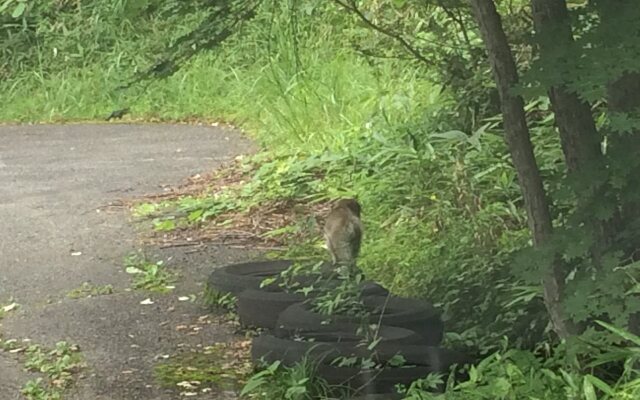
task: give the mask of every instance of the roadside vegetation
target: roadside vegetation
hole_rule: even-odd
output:
[[[144,254],[132,253],[125,257],[124,262],[125,272],[131,276],[133,288],[154,292],[158,292],[162,293],[170,291],[175,287],[172,284],[176,278],[175,274],[165,268],[163,260],[155,262],[148,260]]]
[[[67,295],[68,298],[75,299],[93,297],[114,294],[114,289],[112,285],[95,285],[89,282],[84,282],[82,285],[68,292]]]
[[[277,257],[313,258],[323,254],[318,228],[326,200],[355,195],[362,205],[366,233],[360,264],[367,276],[381,282],[394,293],[432,300],[444,313],[450,343],[486,356],[463,383],[451,381],[442,399],[632,399],[638,396],[638,288],[637,109],[640,104],[637,53],[640,40],[634,27],[640,12],[630,0],[612,2],[588,1],[551,2],[542,0],[499,2],[497,25],[488,2],[430,1],[212,1],[56,1],[7,0],[0,7],[0,91],[3,95],[0,122],[54,122],[100,120],[116,109],[132,108],[124,120],[211,123],[227,122],[242,128],[262,145],[262,152],[238,161],[223,175],[198,184],[197,190],[135,206],[134,215],[151,220],[152,229],[164,233],[197,230],[214,235],[252,215],[269,223],[246,242],[275,248]],[[295,370],[270,367],[249,380],[255,397],[305,399],[324,392],[324,385],[306,377],[311,368],[305,365]],[[171,281],[158,264],[135,262],[127,267],[139,288],[165,288]],[[433,398],[426,392],[434,378],[426,378],[406,390],[408,399]],[[492,64],[516,62],[512,77],[492,76]],[[516,147],[517,139],[531,138],[532,147]],[[506,33],[506,53],[500,41],[499,29]],[[529,151],[536,157],[524,161],[517,156]],[[284,214],[278,225],[268,216]],[[500,103],[514,106],[501,114]]]
[[[34,373],[36,377],[26,382],[21,391],[25,398],[31,400],[60,400],[64,398],[65,391],[72,387],[79,373],[85,366],[82,355],[77,345],[73,345],[66,342],[57,342],[54,348],[47,348],[38,344],[31,343],[27,340],[20,342],[14,339],[4,340],[0,339],[0,350],[15,354],[23,365],[26,370]]]

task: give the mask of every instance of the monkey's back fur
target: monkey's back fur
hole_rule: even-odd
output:
[[[331,254],[333,263],[343,265],[355,265],[355,261],[359,253],[360,249],[363,232],[363,227],[360,218],[360,207],[356,200],[350,199],[343,199],[338,201],[326,218],[324,229],[324,234],[328,250]]]

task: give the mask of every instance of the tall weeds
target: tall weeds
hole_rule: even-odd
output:
[[[355,194],[364,205],[367,232],[362,263],[368,274],[390,286],[395,292],[446,300],[448,316],[457,320],[460,330],[481,319],[503,319],[502,333],[519,316],[518,311],[507,318],[496,313],[498,303],[508,301],[510,284],[482,291],[486,286],[508,281],[509,272],[505,267],[512,252],[527,243],[514,174],[503,147],[498,124],[491,123],[475,132],[455,132],[468,123],[454,119],[448,110],[453,98],[430,79],[434,76],[421,66],[401,60],[365,57],[353,50],[353,41],[366,33],[356,21],[327,2],[268,1],[264,3],[253,21],[215,51],[195,56],[175,74],[162,80],[141,83],[125,90],[120,88],[136,72],[151,66],[165,45],[197,25],[202,15],[196,11],[188,17],[170,17],[128,1],[109,2],[94,0],[75,6],[70,2],[58,11],[57,18],[31,19],[22,39],[7,50],[10,79],[0,82],[6,106],[0,109],[0,121],[62,121],[96,119],[107,115],[112,109],[130,106],[134,118],[168,120],[199,119],[225,119],[243,127],[269,151],[276,173],[262,175],[252,187],[255,198],[293,196],[314,200]],[[25,57],[16,55],[28,43],[36,43]],[[544,155],[550,159],[546,173],[555,174],[553,156]],[[538,141],[546,144],[545,126],[541,126]],[[306,169],[322,170],[323,181]],[[477,306],[469,307],[466,301],[475,301],[483,297]]]

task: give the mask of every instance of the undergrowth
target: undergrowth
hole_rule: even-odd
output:
[[[210,392],[214,389],[219,390],[231,390],[240,382],[244,380],[247,373],[246,360],[237,359],[238,355],[226,344],[219,344],[212,346],[207,346],[197,351],[186,352],[175,355],[157,364],[154,368],[154,374],[156,381],[164,387],[180,390],[181,395],[187,397]]]
[[[0,341],[0,351],[6,351],[20,354],[20,359],[27,371],[38,373],[37,377],[26,382],[21,391],[25,398],[31,400],[63,400],[65,393],[73,385],[78,374],[85,366],[82,355],[79,350],[78,346],[64,342],[58,342],[52,349],[36,344],[32,344],[25,348],[15,339]]]
[[[131,275],[134,288],[150,291],[163,293],[169,291],[173,288],[172,284],[176,277],[175,273],[168,270],[162,261],[153,262],[147,259],[143,254],[133,253],[124,258],[124,267],[127,274]]]
[[[264,367],[261,371],[255,374],[248,380],[240,395],[252,399],[267,400],[271,399],[298,400],[327,399],[331,398],[331,389],[327,383],[313,374],[315,366],[307,360],[304,360],[290,367],[283,366],[277,361]]]
[[[105,285],[95,285],[89,282],[85,282],[80,286],[72,290],[67,293],[67,297],[72,299],[76,299],[88,297],[94,297],[113,294],[114,290],[113,286],[109,284]]]
[[[530,244],[520,191],[502,136],[501,120],[488,114],[470,121],[465,115],[476,112],[456,106],[465,95],[476,101],[478,92],[490,92],[482,76],[463,76],[476,91],[457,93],[442,86],[430,68],[383,54],[378,57],[364,56],[353,42],[367,37],[359,23],[329,6],[304,2],[306,17],[293,18],[291,2],[265,2],[253,21],[215,51],[194,56],[172,77],[119,89],[133,73],[151,65],[165,45],[198,23],[198,11],[186,19],[136,7],[133,1],[108,2],[95,0],[86,2],[28,2],[26,30],[12,28],[10,45],[0,49],[0,92],[4,94],[0,120],[12,122],[97,120],[116,108],[131,106],[133,120],[228,121],[243,127],[264,149],[246,163],[250,176],[243,186],[165,202],[137,205],[135,215],[152,219],[155,230],[166,231],[201,224],[226,213],[241,213],[268,202],[317,203],[343,196],[356,196],[362,205],[365,234],[360,265],[368,277],[379,281],[395,293],[434,300],[444,313],[451,340],[493,355],[470,373],[470,381],[450,389],[450,398],[599,398],[634,398],[638,379],[632,367],[636,354],[616,347],[605,347],[623,367],[622,384],[599,382],[600,371],[552,355],[561,350],[548,340],[548,323],[539,286],[526,285],[512,276],[511,265],[514,253]],[[537,117],[530,128],[547,191],[553,199],[563,175],[562,156],[547,98],[532,98],[526,111]],[[287,370],[281,381],[275,365],[250,379],[256,392],[279,398],[303,398],[317,388],[308,386],[308,371]],[[128,263],[136,288],[165,290],[171,279],[161,265],[139,260]],[[288,240],[288,250],[278,257],[306,257],[319,254],[321,238],[316,226],[304,223],[272,232],[283,236],[296,229],[314,232],[303,240]],[[419,383],[407,393],[412,398],[429,398]],[[56,10],[56,19],[34,17],[49,6]],[[554,203],[554,218],[563,219],[568,208]],[[211,302],[227,305],[232,301],[211,295]],[[500,339],[507,336],[510,349],[501,347]]]
[[[366,235],[360,264],[370,278],[379,280],[396,293],[441,300],[451,329],[462,331],[480,323],[485,334],[500,336],[528,311],[528,304],[505,314],[497,310],[512,300],[519,283],[511,280],[507,267],[512,253],[529,242],[518,188],[497,120],[489,120],[469,133],[456,130],[469,124],[454,119],[448,109],[454,98],[433,81],[428,69],[390,58],[373,60],[357,54],[349,45],[349,34],[358,37],[364,34],[353,20],[327,5],[309,8],[307,18],[292,21],[289,4],[266,2],[254,21],[214,52],[196,55],[170,78],[118,89],[132,74],[154,62],[144,55],[157,53],[163,44],[198,23],[198,12],[186,19],[138,9],[126,1],[114,3],[95,1],[80,9],[68,3],[56,10],[65,27],[53,26],[49,20],[30,20],[36,30],[13,38],[17,41],[35,40],[40,44],[19,58],[13,52],[4,70],[12,78],[0,82],[7,104],[0,111],[0,121],[70,121],[101,118],[115,108],[131,106],[132,118],[146,120],[184,120],[220,118],[238,123],[267,149],[247,162],[254,169],[245,187],[197,197],[185,197],[172,204],[139,205],[134,212],[139,216],[153,216],[153,228],[163,232],[201,223],[227,212],[241,212],[270,201],[319,202],[342,196],[356,196],[363,205]],[[533,128],[545,175],[558,174],[556,162],[560,156],[549,133],[550,122]],[[320,238],[317,234],[302,242],[290,242],[287,257],[320,253]],[[286,235],[296,229],[318,229],[304,224],[275,231],[272,235]],[[539,113],[539,102],[533,102],[529,109]]]

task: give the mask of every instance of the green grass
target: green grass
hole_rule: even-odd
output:
[[[451,95],[429,80],[430,71],[409,62],[390,59],[367,59],[351,51],[351,43],[365,36],[361,27],[343,13],[323,10],[292,25],[286,2],[271,2],[258,12],[257,22],[246,26],[241,35],[211,53],[197,55],[172,77],[126,90],[118,90],[134,70],[146,68],[176,32],[186,32],[197,20],[197,15],[187,20],[136,17],[129,1],[93,1],[89,16],[71,11],[55,14],[69,32],[63,34],[42,24],[38,40],[4,53],[12,70],[11,79],[0,79],[0,91],[3,95],[0,122],[100,121],[114,109],[130,106],[133,112],[124,121],[221,120],[234,123],[249,133],[266,150],[252,159],[257,171],[243,189],[227,193],[224,197],[185,198],[170,204],[144,204],[134,207],[134,216],[153,219],[156,230],[170,230],[228,210],[244,210],[253,205],[275,200],[318,201],[343,196],[357,196],[364,208],[365,236],[360,263],[369,278],[377,279],[396,293],[431,299],[444,311],[448,331],[459,332],[458,339],[473,348],[497,353],[484,361],[468,382],[449,390],[446,399],[535,398],[618,399],[637,397],[636,349],[596,346],[608,364],[616,355],[612,371],[625,370],[619,383],[616,376],[603,384],[579,368],[571,354],[574,344],[543,343],[552,356],[512,349],[519,347],[531,348],[545,338],[547,319],[538,286],[526,286],[512,278],[511,264],[514,252],[528,245],[529,237],[518,186],[501,134],[499,118],[473,132],[478,144],[451,132],[443,136],[432,135],[467,126],[451,105]],[[324,384],[313,380],[311,366],[304,364],[289,369],[273,364],[250,379],[245,391],[259,398],[298,398],[327,392]],[[227,381],[217,351],[206,354],[187,354],[160,364],[154,369],[159,382],[174,389],[182,382],[197,381],[214,388]],[[562,156],[551,120],[531,126],[538,159],[551,192],[558,181]],[[165,292],[175,277],[162,264],[134,255],[125,261],[134,288]],[[279,257],[317,255],[320,236],[308,238],[303,242],[290,241],[288,251]],[[42,387],[43,381],[32,381],[24,388],[31,398],[55,400]],[[234,299],[205,291],[206,303],[231,307]],[[315,231],[313,226],[301,224],[274,232]],[[426,381],[410,390],[411,399],[423,398]],[[582,351],[595,361],[594,347],[586,346]],[[3,341],[2,347],[9,350],[19,345],[14,341]],[[95,288],[79,288],[78,295],[92,294]],[[183,214],[166,218],[163,213],[177,210]],[[510,337],[509,346],[499,347],[504,336]]]
[[[237,389],[239,384],[246,378],[247,371],[240,361],[233,359],[238,356],[224,344],[219,344],[212,346],[207,346],[203,350],[181,353],[157,364],[154,368],[154,375],[157,382],[163,387],[177,389],[184,393],[206,393],[212,389],[227,390]]]
[[[343,395],[338,398],[346,398],[344,390],[337,390],[340,388],[331,388],[324,379],[320,378],[314,373],[316,366],[311,362],[305,359],[289,367],[285,367],[278,361],[266,366],[256,373],[248,380],[241,393],[241,397],[245,397],[262,400],[279,399],[291,400],[298,399],[310,400],[313,399],[325,399],[336,398],[332,395]]]
[[[72,299],[76,299],[88,297],[94,297],[113,294],[114,290],[112,285],[94,285],[88,282],[84,282],[81,286],[72,290],[67,293],[67,297]]]
[[[411,113],[411,109],[424,104],[415,100],[419,97],[431,102],[437,102],[436,90],[430,84],[419,80],[409,68],[403,73],[393,73],[393,65],[383,66],[379,72],[369,67],[359,58],[347,53],[332,59],[320,69],[309,68],[309,73],[302,76],[286,77],[285,68],[276,64],[267,71],[261,62],[244,68],[236,68],[228,63],[228,58],[205,54],[196,58],[185,68],[169,79],[151,85],[144,91],[135,89],[125,92],[114,90],[121,75],[127,73],[121,68],[102,68],[116,55],[110,55],[86,68],[52,73],[45,76],[35,72],[25,72],[10,82],[0,83],[7,105],[0,110],[0,121],[70,121],[102,119],[112,110],[127,105],[132,107],[132,118],[180,120],[192,118],[221,119],[238,123],[265,143],[284,145],[308,145],[307,150],[319,150],[326,146],[338,150],[350,142],[350,137],[359,135],[363,126],[382,108]],[[395,79],[379,80],[378,76],[398,75]]]
[[[43,63],[37,68],[22,70],[10,81],[0,83],[7,105],[0,110],[0,121],[72,121],[101,119],[113,109],[129,105],[134,119],[188,120],[193,118],[220,119],[236,123],[269,150],[254,161],[260,167],[247,187],[218,201],[212,198],[179,200],[178,204],[140,205],[133,210],[138,217],[154,216],[153,229],[163,231],[204,219],[204,215],[230,209],[241,210],[268,200],[314,201],[355,194],[363,205],[366,230],[361,263],[369,276],[378,279],[398,293],[441,298],[458,285],[457,276],[489,276],[504,265],[510,253],[526,241],[522,212],[510,210],[519,195],[511,168],[503,158],[506,151],[497,134],[481,140],[485,146],[480,152],[465,143],[436,142],[430,135],[456,126],[456,120],[442,121],[442,112],[451,100],[427,79],[428,72],[414,64],[390,59],[368,60],[352,51],[332,28],[338,23],[349,29],[359,29],[342,13],[319,14],[301,22],[297,32],[298,48],[294,48],[287,14],[265,8],[258,17],[258,21],[276,20],[269,33],[259,23],[248,26],[242,34],[212,53],[201,54],[190,60],[175,76],[125,91],[117,90],[134,68],[142,68],[152,61],[143,54],[153,54],[171,34],[167,26],[182,32],[188,28],[189,22],[174,23],[151,18],[136,27],[113,18],[108,24],[74,28],[74,36],[86,32],[92,52],[83,59],[75,58],[67,68],[61,59],[50,56],[53,45],[73,52],[77,51],[57,36],[45,37],[40,50],[32,50]],[[130,270],[136,287],[162,289],[169,279],[161,265],[143,264]],[[318,254],[317,239],[291,245],[289,255]],[[166,218],[155,215],[179,206],[183,201],[184,216]],[[103,46],[97,31],[115,44],[111,48]],[[123,12],[109,9],[104,18]],[[433,283],[444,275],[453,281]]]
[[[229,293],[222,293],[212,288],[208,285],[205,286],[202,297],[202,303],[205,307],[214,309],[215,308],[226,310],[230,312],[235,312],[237,302],[237,298],[233,294]]]
[[[214,52],[197,55],[172,77],[124,90],[117,89],[136,71],[153,63],[156,54],[175,33],[188,30],[194,20],[150,18],[134,25],[120,5],[96,1],[95,22],[87,24],[82,15],[71,13],[62,15],[70,32],[67,36],[41,29],[41,46],[28,50],[32,68],[17,67],[11,79],[0,82],[4,103],[0,113],[0,121],[32,121],[45,122],[101,120],[114,109],[130,105],[133,119],[183,120],[195,118],[220,119],[237,123],[268,146],[298,146],[308,152],[317,152],[326,149],[341,150],[362,134],[362,128],[384,113],[389,124],[395,124],[425,111],[425,106],[440,103],[438,89],[422,77],[422,71],[411,64],[400,68],[397,62],[377,62],[374,67],[335,39],[335,32],[314,20],[306,21],[299,33],[300,46],[305,45],[310,51],[292,49],[287,15],[266,6],[260,18],[277,20],[270,33],[257,23],[245,29],[244,33]],[[73,41],[81,39],[84,48],[81,52]]]
[[[477,301],[479,288],[509,275],[507,267],[510,255],[528,241],[517,184],[496,122],[478,139],[482,146],[431,136],[459,126],[456,115],[446,113],[452,97],[429,80],[429,71],[413,63],[391,59],[366,59],[352,50],[348,41],[364,32],[342,12],[320,12],[292,27],[285,5],[265,5],[254,23],[246,26],[243,33],[213,52],[197,55],[172,77],[122,91],[117,89],[135,69],[144,69],[176,31],[187,31],[194,20],[142,19],[133,24],[121,4],[96,3],[105,23],[86,23],[78,15],[66,15],[71,38],[56,33],[42,34],[42,46],[30,50],[35,67],[18,69],[13,79],[0,83],[6,101],[0,111],[0,121],[74,121],[103,119],[112,109],[130,106],[133,119],[152,120],[220,119],[236,123],[262,144],[266,151],[253,160],[258,167],[251,181],[241,191],[227,193],[220,198],[181,199],[174,204],[140,205],[133,210],[137,217],[153,217],[153,229],[168,231],[228,210],[240,210],[272,200],[313,201],[356,195],[363,205],[366,232],[360,264],[369,277],[379,280],[398,293],[453,301],[447,310],[455,320],[469,322],[466,314],[485,316],[497,301],[494,290],[483,291],[482,311],[462,304],[468,300]],[[172,279],[162,265],[145,262],[130,267],[135,287],[160,290]],[[319,237],[300,243],[291,242],[287,256],[317,254]],[[87,38],[82,53],[71,41]],[[554,158],[544,154],[545,165],[555,166]],[[176,210],[182,215],[163,217],[161,213]],[[295,232],[299,227],[287,227],[282,232]],[[336,25],[346,29],[344,35],[336,31]],[[59,48],[59,56],[53,57],[52,48]],[[313,231],[313,227],[303,225],[299,228]],[[549,137],[542,132],[540,142]],[[475,289],[467,293],[459,287]]]

